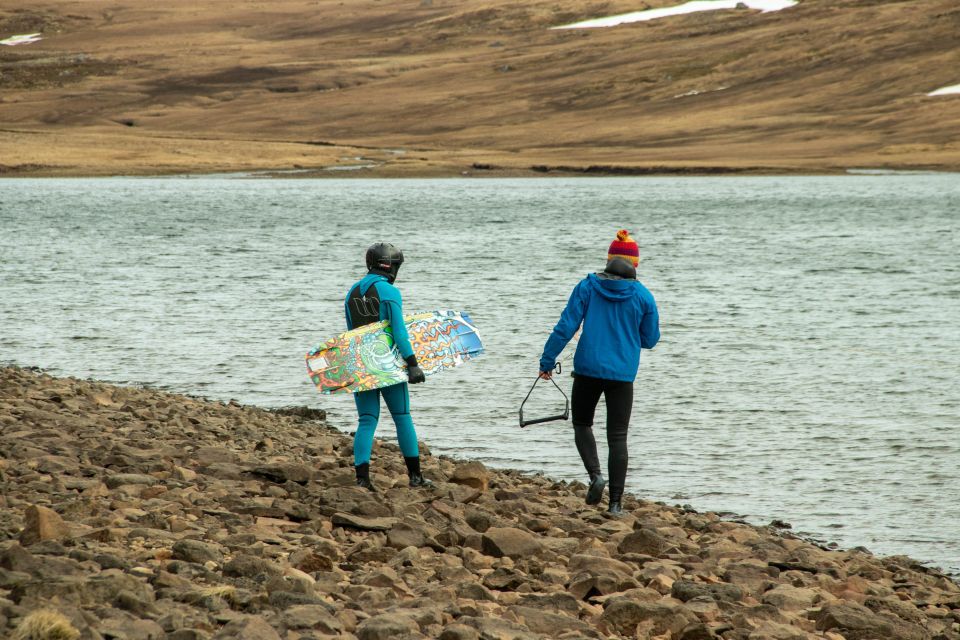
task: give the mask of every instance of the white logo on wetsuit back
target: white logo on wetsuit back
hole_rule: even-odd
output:
[[[380,300],[375,297],[360,296],[355,298],[351,301],[355,312],[362,317],[379,317],[380,307]]]

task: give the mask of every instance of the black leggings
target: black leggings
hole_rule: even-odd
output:
[[[572,393],[572,411],[576,445],[587,472],[592,475],[601,473],[596,444],[592,429],[596,407],[602,394],[605,399],[607,414],[608,469],[610,501],[619,501],[623,494],[628,463],[627,436],[633,401],[633,383],[575,375]]]

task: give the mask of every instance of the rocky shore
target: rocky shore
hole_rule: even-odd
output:
[[[354,488],[350,437],[327,425],[320,410],[273,411],[7,368],[0,370],[0,638],[153,640],[358,638],[364,640],[411,638],[522,640],[541,638],[631,638],[669,640],[960,639],[960,586],[906,557],[877,558],[864,550],[828,551],[776,527],[757,527],[627,496],[624,517],[613,518],[583,503],[584,486],[426,454],[423,469],[436,484],[432,490],[409,489],[399,451],[379,441],[373,454],[377,495]]]

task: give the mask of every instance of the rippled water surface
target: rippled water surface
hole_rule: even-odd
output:
[[[687,178],[540,180],[269,180],[224,178],[0,180],[0,361],[44,367],[54,373],[138,384],[267,406],[305,404],[329,408],[334,425],[352,431],[354,414],[351,397],[319,397],[304,374],[303,355],[312,345],[343,330],[342,298],[363,271],[363,249],[381,239],[400,245],[408,258],[398,281],[408,311],[441,308],[466,309],[482,330],[489,355],[413,389],[413,410],[419,433],[434,451],[572,479],[583,476],[568,423],[556,422],[519,430],[516,410],[533,380],[541,347],[578,278],[603,266],[607,246],[619,226],[631,228],[642,247],[641,278],[656,295],[662,313],[662,342],[643,356],[631,429],[629,489],[645,497],[735,513],[762,524],[778,517],[819,538],[884,554],[905,553],[953,571],[960,570],[960,384],[960,269],[957,214],[960,209],[960,175],[773,178]],[[555,397],[538,390],[534,410],[555,411]],[[390,437],[394,428],[388,419],[379,432]]]

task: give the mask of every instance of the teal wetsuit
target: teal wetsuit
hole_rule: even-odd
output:
[[[358,426],[354,439],[354,465],[361,465],[370,461],[374,436],[379,420],[381,394],[384,399],[395,423],[399,445],[405,459],[419,456],[417,437],[410,411],[408,382],[378,389],[354,393],[358,416]],[[345,299],[345,313],[348,330],[380,320],[388,320],[392,329],[394,341],[402,357],[406,359],[414,354],[403,319],[402,302],[399,290],[389,282],[385,276],[371,273],[351,287]]]

